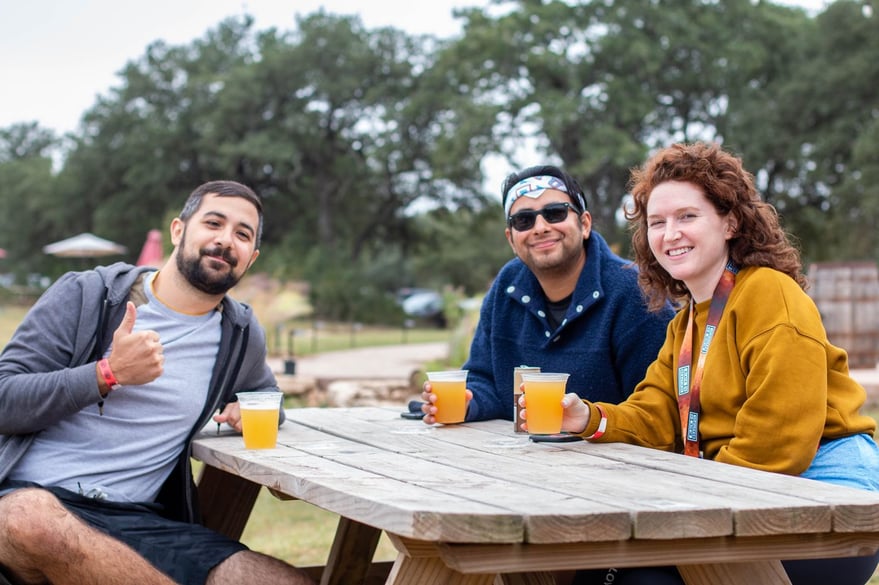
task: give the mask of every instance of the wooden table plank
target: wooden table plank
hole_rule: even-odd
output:
[[[714,585],[735,585],[772,582],[777,582],[784,585],[790,585],[790,581],[780,561],[765,561],[757,563],[735,563],[704,565],[688,565],[678,566],[678,570],[686,583],[710,583]]]
[[[436,543],[406,539],[395,535],[389,535],[390,540],[400,553],[395,562],[387,581],[388,585],[407,585],[414,583],[434,584],[435,583],[463,585],[492,585],[496,577],[495,573],[473,572],[466,574],[454,572],[436,556]]]
[[[693,467],[692,459],[670,452],[656,451],[649,461],[645,461],[638,447],[620,443],[594,445],[587,442],[565,444],[562,448],[592,453],[594,449],[602,449],[602,457],[626,463],[637,462],[641,465],[672,472],[681,476],[700,476],[711,472],[711,466],[725,466],[716,481],[729,484],[733,490],[748,488],[764,493],[791,496],[820,503],[833,505],[833,530],[840,532],[860,532],[876,530],[879,526],[879,493],[781,474],[765,472],[743,467],[710,461],[708,466]]]
[[[362,523],[407,536],[419,536],[452,542],[491,541],[521,542],[524,537],[524,522],[522,517],[499,505],[449,495],[428,487],[411,485],[393,478],[335,462],[332,457],[356,448],[358,444],[339,439],[322,437],[320,433],[304,428],[294,429],[285,425],[278,438],[290,443],[290,449],[251,451],[244,449],[240,436],[212,437],[193,444],[193,455],[209,465],[249,477],[252,481]],[[291,478],[285,470],[290,461],[302,471],[303,477]],[[353,487],[361,499],[354,500],[348,496]]]
[[[358,581],[373,551],[377,529],[386,530],[400,553],[388,576],[387,584],[431,585],[435,582],[486,585],[505,582],[551,583],[550,572],[587,568],[661,565],[673,558],[693,585],[747,581],[762,584],[786,583],[779,559],[864,555],[879,549],[879,495],[625,445],[595,445],[587,443],[536,444],[510,429],[507,421],[432,427],[400,418],[396,408],[292,409],[279,436],[279,450],[245,451],[240,436],[204,438],[193,445],[194,455],[214,467],[342,515],[324,584]]]
[[[498,576],[494,581],[494,585],[556,585],[556,580],[552,573],[544,572],[538,572],[536,573],[506,573]]]
[[[374,443],[366,444],[351,444],[345,449],[327,456],[337,462],[357,468],[384,469],[387,475],[411,487],[420,486],[463,501],[478,501],[503,507],[520,517],[527,516],[529,520],[528,537],[534,539],[535,527],[540,522],[541,529],[551,531],[553,540],[557,540],[564,530],[571,530],[568,540],[577,541],[590,537],[603,539],[628,538],[631,534],[629,513],[598,501],[583,500],[579,495],[556,494],[556,498],[542,497],[539,512],[535,509],[533,492],[526,483],[499,482],[486,472],[484,463],[474,462],[469,467],[462,462],[467,458],[466,450],[451,446],[447,452],[428,454],[421,447],[412,453],[411,458],[401,462],[400,454],[387,459],[383,451],[376,451]],[[446,459],[454,460],[455,464],[437,466],[437,462]],[[364,430],[354,435],[369,435],[368,430]],[[484,494],[491,493],[491,500],[484,500]],[[426,495],[424,505],[432,506]],[[393,447],[394,442],[392,437],[387,443]]]
[[[833,521],[831,511],[822,503],[808,506],[795,494],[737,487],[689,472],[689,485],[681,487],[680,468],[697,466],[704,474],[706,464],[723,465],[718,463],[692,460],[681,462],[667,474],[652,474],[651,485],[644,486],[639,471],[630,464],[602,454],[610,445],[591,445],[586,443],[532,444],[524,434],[516,434],[504,426],[505,435],[497,435],[467,426],[429,427],[420,422],[399,419],[398,413],[384,409],[326,409],[322,412],[303,412],[301,416],[316,428],[342,428],[351,436],[361,436],[369,446],[401,453],[421,453],[441,441],[449,444],[446,454],[454,468],[476,471],[475,466],[484,466],[484,459],[476,452],[480,450],[494,454],[492,468],[484,473],[504,478],[522,474],[522,458],[528,458],[528,477],[521,477],[520,488],[526,493],[530,486],[546,490],[545,478],[552,477],[551,488],[582,501],[588,500],[630,510],[632,514],[633,534],[641,538],[675,538],[728,535],[735,529],[739,534],[752,535],[798,532],[809,533],[829,530]],[[546,517],[528,516],[529,542],[557,541],[560,527],[553,514]],[[590,527],[586,532],[572,532],[568,541],[623,538],[621,523],[610,530]],[[679,497],[669,498],[667,493],[676,488],[682,492]],[[504,458],[505,453],[515,455],[514,459]],[[572,512],[570,501],[563,505]],[[669,490],[660,489],[665,482]]]
[[[490,571],[503,571],[521,572],[569,570],[584,568],[594,568],[668,565],[672,558],[676,564],[717,564],[787,559],[846,557],[870,554],[879,548],[879,533],[859,534],[846,533],[826,535],[780,535],[776,536],[669,540],[635,540],[612,542],[541,544],[528,544],[515,546],[484,544],[441,544],[436,547],[439,555],[447,565],[463,573]]]

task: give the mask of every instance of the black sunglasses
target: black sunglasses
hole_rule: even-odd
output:
[[[518,231],[525,231],[531,229],[535,225],[537,216],[540,215],[549,223],[559,223],[565,221],[569,210],[574,210],[573,206],[569,203],[563,202],[549,204],[539,210],[523,210],[512,215],[507,218],[509,227]]]

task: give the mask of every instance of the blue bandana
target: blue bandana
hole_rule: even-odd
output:
[[[536,199],[542,195],[547,189],[552,189],[567,193],[569,193],[563,181],[555,176],[541,175],[524,178],[514,185],[508,190],[504,209],[505,213],[505,218],[509,216],[512,205],[519,198],[524,196]]]

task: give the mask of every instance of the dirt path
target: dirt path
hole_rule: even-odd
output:
[[[324,379],[367,379],[371,378],[394,379],[408,379],[414,371],[421,369],[427,362],[447,357],[449,349],[448,342],[434,342],[430,343],[417,343],[388,346],[357,348],[297,357],[295,360],[296,376]],[[276,374],[284,374],[283,358],[270,358],[269,363]]]

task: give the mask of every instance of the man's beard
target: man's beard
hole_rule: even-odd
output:
[[[223,249],[219,247],[211,249],[200,249],[198,255],[194,257],[186,257],[184,252],[185,246],[185,232],[179,245],[179,252],[176,256],[176,264],[179,271],[193,287],[209,295],[215,295],[224,294],[238,283],[241,277],[234,274],[234,269],[238,263],[237,259],[232,257],[229,249]],[[221,257],[229,264],[229,270],[226,274],[218,275],[209,271],[203,266],[202,261],[205,256],[216,256]],[[208,258],[208,262],[213,261]]]
[[[578,244],[573,247],[569,244],[564,245],[560,255],[556,258],[550,259],[533,254],[521,255],[519,257],[533,273],[549,276],[564,276],[574,269],[580,264],[582,255],[585,247],[585,240],[580,239]]]

